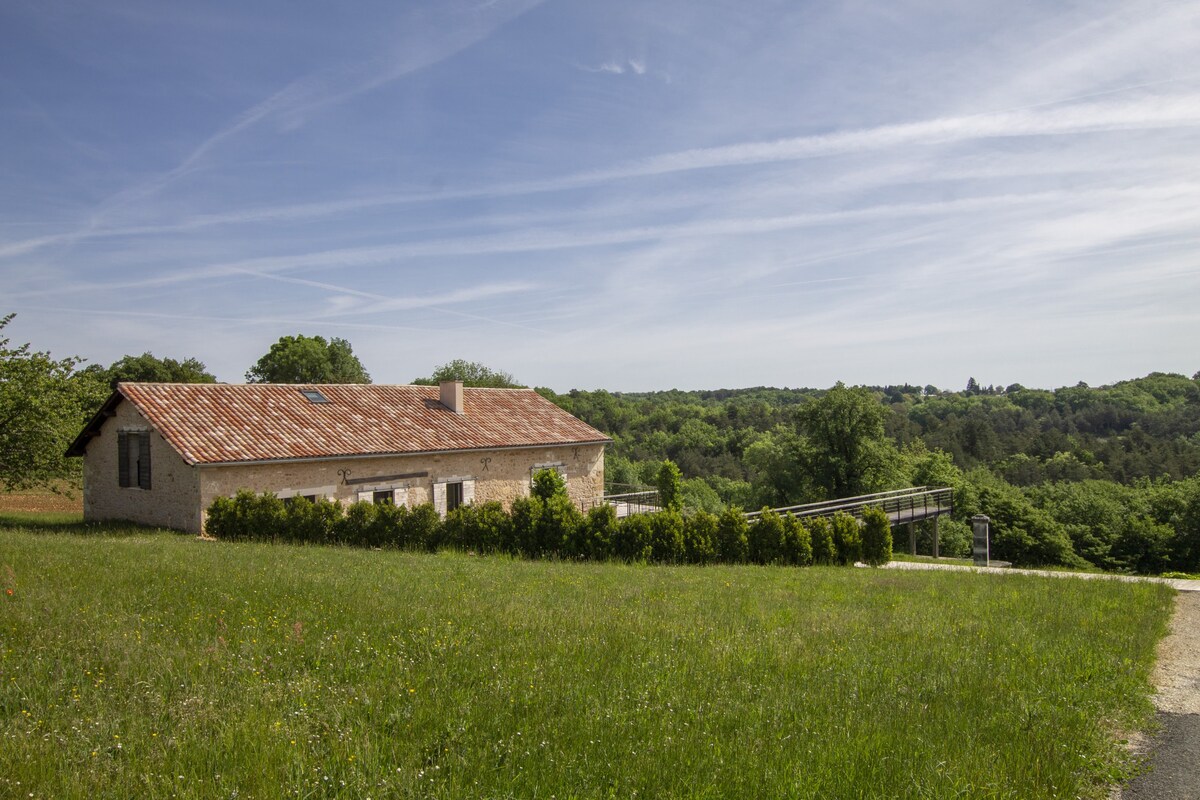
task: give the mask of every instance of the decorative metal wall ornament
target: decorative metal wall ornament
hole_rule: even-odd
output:
[[[573,450],[573,459],[577,461],[579,460],[579,447],[574,447]]]
[[[479,460],[483,466],[483,471],[488,471],[490,463],[492,459],[491,457],[484,457]]]
[[[342,479],[342,484],[345,485],[349,483],[349,477],[353,472],[349,469],[338,469],[337,473]]]

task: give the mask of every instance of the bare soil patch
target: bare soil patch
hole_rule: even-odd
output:
[[[82,513],[83,505],[81,491],[75,487],[62,486],[59,492],[43,489],[14,492],[0,492],[0,512],[49,512]]]

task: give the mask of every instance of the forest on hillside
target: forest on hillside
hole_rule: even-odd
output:
[[[829,390],[772,388],[634,393],[538,390],[553,401],[614,438],[606,458],[606,484],[612,493],[651,484],[663,460],[672,460],[683,471],[684,506],[715,511],[731,505],[747,509],[782,506],[914,485],[949,485],[956,489],[955,521],[941,527],[942,552],[966,552],[969,532],[965,520],[979,512],[993,519],[993,555],[1020,564],[1048,564],[1150,573],[1200,569],[1200,377],[1156,373],[1098,388],[1083,384],[1051,390],[979,385],[972,379],[962,391],[944,391],[932,386],[833,387]],[[928,548],[929,531],[921,530],[922,546]]]

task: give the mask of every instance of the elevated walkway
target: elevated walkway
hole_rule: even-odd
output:
[[[874,507],[882,509],[888,516],[893,526],[935,518],[953,512],[953,490],[945,487],[932,488],[923,486],[866,495],[772,509],[775,513],[799,518],[830,517],[839,512],[844,512],[861,520],[863,511],[867,508]],[[763,512],[750,512],[745,515],[748,520],[755,520]]]

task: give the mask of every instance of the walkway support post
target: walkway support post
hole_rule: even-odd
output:
[[[939,556],[939,525],[940,515],[935,515],[933,518],[933,558],[937,559]]]
[[[917,552],[917,547],[915,525],[914,521],[909,521],[907,525],[909,537],[910,555],[916,556]]]

